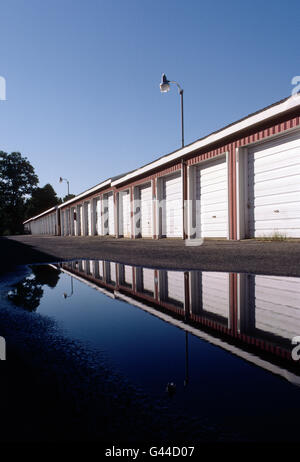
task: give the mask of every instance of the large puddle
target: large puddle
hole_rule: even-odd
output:
[[[115,370],[154,399],[165,399],[168,406],[191,419],[194,425],[198,415],[232,428],[251,438],[272,437],[297,438],[297,417],[300,410],[300,370],[296,349],[292,358],[292,339],[300,334],[300,278],[245,274],[193,271],[179,272],[137,267],[99,260],[81,260],[54,265],[31,266],[31,273],[9,290],[9,299],[17,306],[55,319],[67,337],[77,340],[100,352]]]

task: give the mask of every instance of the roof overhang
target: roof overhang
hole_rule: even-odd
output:
[[[43,216],[55,211],[57,208],[57,206],[55,206],[53,207],[49,209],[48,209],[40,214],[29,219],[23,222],[23,224],[25,224],[29,222],[37,219]]]
[[[83,199],[91,194],[95,193],[106,187],[110,187],[112,179],[109,179],[87,190],[71,199],[63,203],[58,206],[59,209],[69,205],[73,203],[79,201],[77,200]]]

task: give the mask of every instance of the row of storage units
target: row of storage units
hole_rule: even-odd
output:
[[[24,223],[24,228],[26,232],[33,234],[37,234],[54,235],[58,234],[58,228],[59,216],[58,218],[59,213],[56,207],[54,207],[49,210],[31,219]]]
[[[300,237],[300,102],[289,98],[192,144],[129,173],[116,178],[112,178],[59,206],[56,225],[49,228],[44,222],[30,230],[35,234],[39,233],[81,236],[86,235],[106,235],[135,238],[221,238],[237,239],[275,236]],[[43,217],[39,216],[30,220],[41,221]]]

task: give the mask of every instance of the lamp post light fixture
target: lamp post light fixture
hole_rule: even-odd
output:
[[[68,197],[69,195],[69,181],[66,179],[61,177],[60,176],[59,181],[61,184],[64,180],[65,181],[67,182],[68,192]]]
[[[182,147],[184,147],[184,126],[183,107],[183,90],[178,83],[179,82],[168,80],[165,74],[163,73],[162,75],[162,79],[160,85],[160,89],[161,93],[166,93],[171,90],[170,89],[170,84],[172,83],[177,85],[179,92],[181,100],[181,127],[182,143]]]

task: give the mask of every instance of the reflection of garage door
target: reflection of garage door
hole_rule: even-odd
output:
[[[178,302],[184,304],[185,295],[184,294],[184,274],[183,272],[175,271],[168,271],[167,274],[167,298]]]
[[[130,195],[129,191],[121,191],[119,197],[119,207],[120,227],[119,232],[121,236],[128,237],[130,237]]]
[[[84,235],[84,220],[83,205],[80,205],[79,207],[80,223],[80,235]]]
[[[227,163],[224,157],[223,158],[201,166],[197,166],[195,173],[196,207],[196,237],[227,237],[228,233],[228,182]]]
[[[162,217],[162,235],[168,237],[182,237],[182,184],[181,173],[177,173],[167,177],[163,179],[163,199],[164,201]]]
[[[202,272],[202,309],[207,312],[215,314],[223,317],[229,319],[229,273],[213,272]]]
[[[248,150],[248,237],[270,236],[276,232],[287,235],[289,237],[300,237],[300,209],[299,205],[300,199],[300,134],[294,134],[289,136],[256,146]]]
[[[291,277],[263,276],[252,276],[250,279],[250,285],[249,289],[250,297],[250,306],[255,306],[255,312],[252,318],[254,322],[253,328],[282,337],[290,341],[295,336],[300,335],[300,279]]]
[[[141,233],[142,237],[152,237],[152,193],[151,182],[145,186],[140,187],[140,196],[141,218]]]
[[[132,276],[133,270],[132,266],[124,265],[124,282],[127,284],[132,285],[133,279],[133,274]]]
[[[143,289],[144,291],[148,291],[152,293],[154,293],[154,270],[145,268],[144,267],[142,272],[143,276]]]

